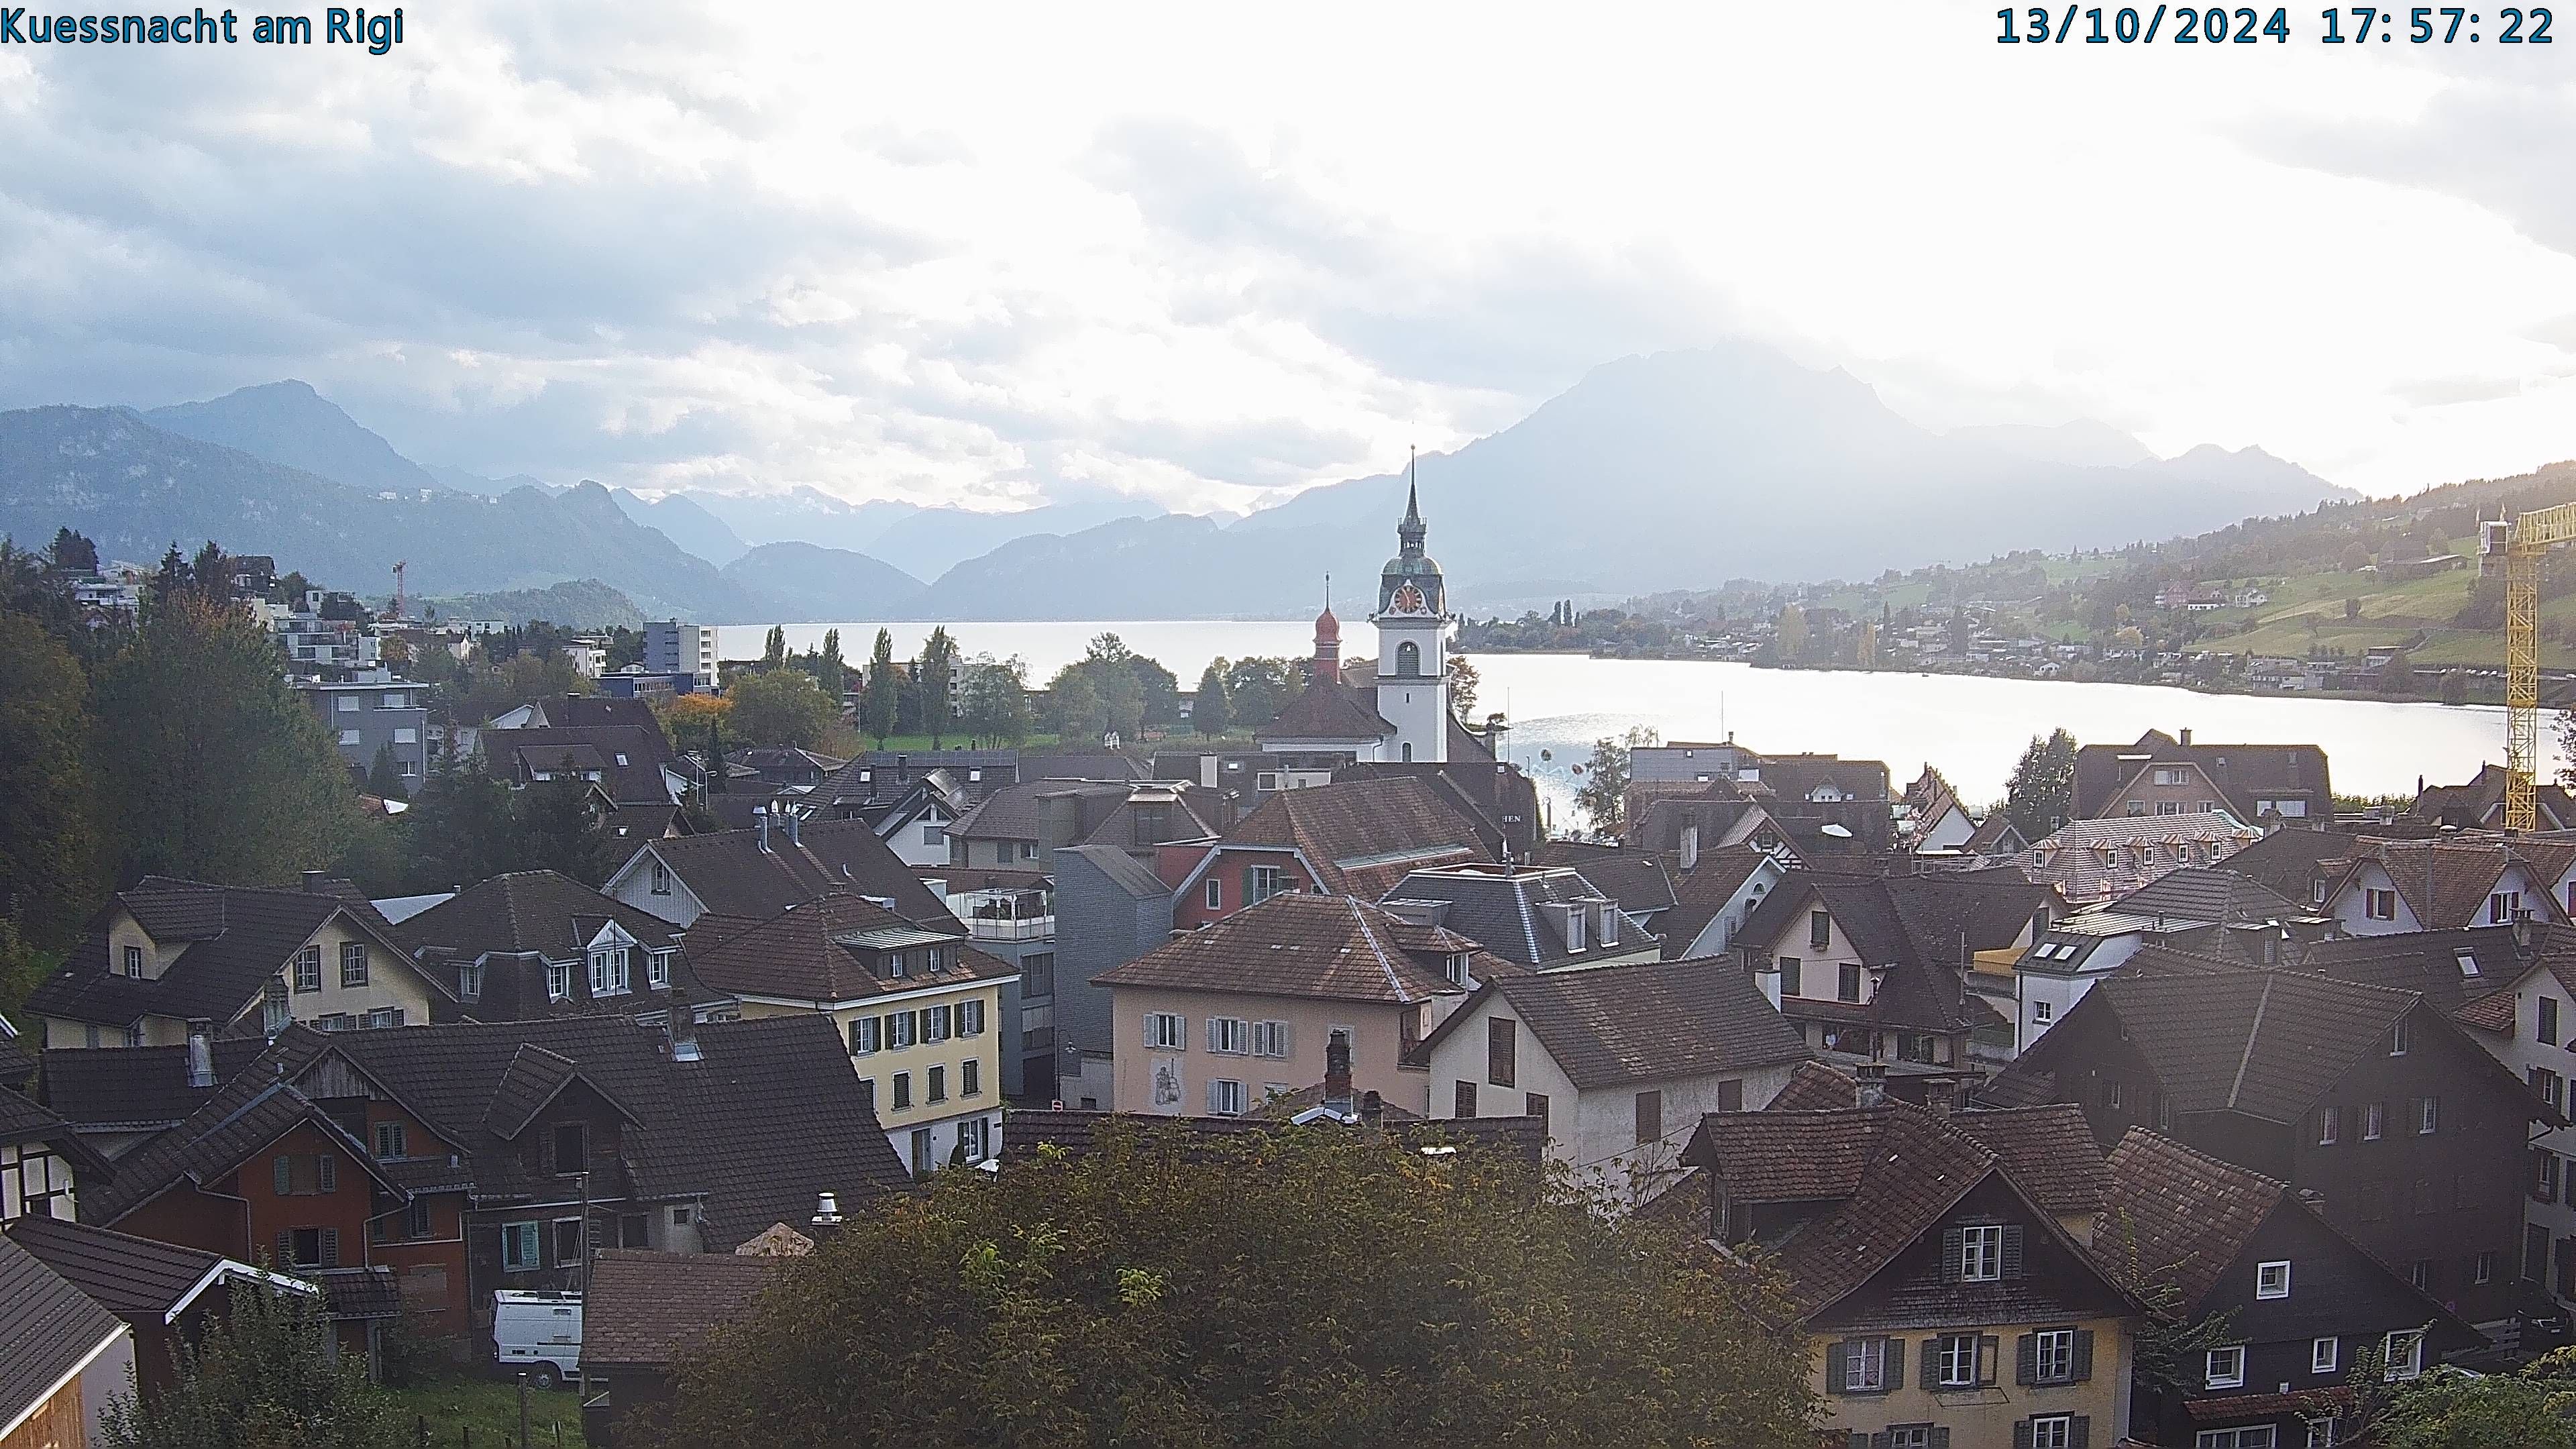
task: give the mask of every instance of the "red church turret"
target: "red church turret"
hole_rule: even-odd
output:
[[[1315,650],[1312,675],[1317,680],[1339,680],[1339,622],[1329,606],[1329,580],[1327,586],[1327,602],[1315,621]]]

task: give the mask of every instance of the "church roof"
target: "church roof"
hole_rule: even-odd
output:
[[[1257,740],[1286,739],[1376,739],[1395,733],[1395,728],[1365,699],[1363,691],[1344,685],[1330,676],[1315,679],[1268,724],[1254,731]]]

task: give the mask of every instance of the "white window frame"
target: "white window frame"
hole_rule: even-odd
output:
[[[1251,1023],[1244,1018],[1213,1016],[1207,1020],[1208,1049],[1211,1053],[1227,1055],[1245,1055],[1249,1053]]]
[[[667,988],[670,983],[670,966],[674,951],[667,949],[648,950],[648,987],[657,990]]]
[[[2056,1415],[2034,1416],[2029,1422],[2031,1431],[2030,1440],[2031,1449],[2073,1449],[2073,1416],[2060,1414]]]
[[[2003,1224],[1969,1224],[1963,1226],[1957,1275],[1960,1282],[1997,1282],[2003,1278]]]
[[[948,1004],[937,1004],[924,1009],[921,1039],[924,1044],[933,1044],[949,1040],[953,1035],[952,1007]]]
[[[339,983],[342,989],[355,989],[367,986],[372,972],[367,944],[360,941],[343,941],[340,948]]]
[[[1253,865],[1247,871],[1246,907],[1253,906],[1286,892],[1288,885],[1288,872],[1284,866]]]
[[[595,997],[627,994],[630,986],[630,971],[627,948],[620,946],[588,952],[588,978],[591,994]]]
[[[1844,1392],[1858,1394],[1887,1392],[1887,1355],[1890,1341],[1882,1336],[1849,1341],[1845,1347]]]
[[[1291,1055],[1293,1030],[1289,1022],[1278,1020],[1254,1021],[1251,1026],[1251,1054],[1258,1057],[1284,1059]]]
[[[1210,1116],[1241,1116],[1248,1108],[1248,1092],[1244,1082],[1228,1079],[1211,1079],[1208,1084],[1208,1099]]]
[[[850,1054],[854,1056],[872,1055],[883,1048],[883,1018],[873,1015],[853,1017],[846,1032]]]
[[[2385,1132],[2385,1105],[2379,1102],[2372,1102],[2364,1105],[2362,1141],[2382,1140]]]
[[[956,1035],[963,1037],[980,1036],[985,1028],[985,1002],[980,998],[970,998],[956,1003]]]
[[[2258,1300],[2286,1299],[2291,1295],[2292,1266],[2288,1259],[2258,1263],[2256,1275],[2255,1295]]]
[[[2194,1440],[2194,1449],[2277,1449],[2277,1435],[2275,1426],[2266,1424],[2199,1431]]]
[[[2035,1332],[2033,1372],[2035,1382],[2044,1386],[2073,1382],[2075,1357],[2076,1331],[2072,1329],[2052,1329]]]
[[[1936,1384],[1927,1387],[1944,1388],[1974,1387],[1979,1380],[1980,1335],[1973,1333],[1948,1334],[1938,1337],[1935,1360],[1938,1377]],[[1964,1362],[1964,1377],[1958,1371]]]
[[[2312,1339],[2311,1347],[2311,1373],[2322,1374],[2337,1372],[2339,1364],[2339,1337],[2325,1336]]]
[[[1221,910],[1223,906],[1223,897],[1222,880],[1213,874],[1206,880],[1203,898],[1205,910]]]
[[[2246,1369],[2246,1349],[2242,1344],[2208,1350],[2205,1357],[2204,1372],[2205,1387],[2212,1389],[2240,1388],[2244,1386]],[[2222,1369],[2222,1363],[2229,1366]]]
[[[1186,1052],[1187,1020],[1182,1014],[1171,1012],[1150,1012],[1145,1014],[1144,1043],[1148,1050]]]
[[[2385,1364],[2384,1377],[2391,1382],[2411,1380],[2420,1376],[2423,1369],[2422,1361],[2423,1331],[2419,1329],[2392,1330],[2382,1339]],[[2401,1341],[2407,1346],[2402,1358],[2397,1349]]]
[[[546,961],[546,976],[548,997],[552,1002],[569,999],[572,979],[572,968],[569,962]]]
[[[2417,1135],[2437,1135],[2439,1128],[2439,1114],[2440,1100],[2438,1096],[2428,1095],[2419,1099]]]
[[[893,1050],[909,1049],[918,1043],[918,1024],[916,1013],[908,1010],[887,1014],[886,1049]]]
[[[2407,1017],[2399,1016],[2392,1025],[2387,1055],[2391,1057],[2402,1057],[2408,1054],[2410,1043]]]
[[[293,961],[293,989],[299,993],[318,992],[321,988],[321,946],[317,943],[310,943],[300,949]]]

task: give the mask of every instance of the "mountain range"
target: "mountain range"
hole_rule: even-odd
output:
[[[509,594],[586,580],[621,594],[644,614],[728,622],[1280,616],[1313,609],[1328,571],[1361,598],[1393,545],[1406,479],[1392,473],[1321,486],[1237,521],[1167,513],[1107,492],[1004,514],[880,501],[852,505],[808,487],[770,494],[658,493],[481,476],[413,462],[300,381],[147,411],[56,406],[0,413],[0,533],[41,541],[65,524],[91,535],[110,556],[143,561],[208,538],[368,595],[389,592],[391,563],[406,558],[415,595]],[[1735,343],[1605,363],[1513,425],[1419,466],[1430,545],[1463,609],[1515,609],[1546,598],[1712,586],[1731,578],[1821,581],[2030,548],[2104,547],[2181,535],[2355,495],[2259,449],[2205,446],[2165,459],[2103,423],[1929,431],[1900,417],[1848,372],[1808,369],[1763,346]]]

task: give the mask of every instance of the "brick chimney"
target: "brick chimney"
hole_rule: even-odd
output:
[[[1882,1107],[1887,1100],[1886,1085],[1888,1070],[1883,1062],[1872,1061],[1860,1065],[1854,1069],[1857,1105],[1864,1107]]]
[[[1326,1103],[1348,1103],[1352,1096],[1353,1084],[1350,1046],[1345,1036],[1337,1031],[1327,1040],[1323,1093]]]

